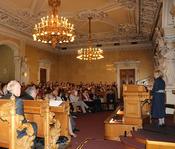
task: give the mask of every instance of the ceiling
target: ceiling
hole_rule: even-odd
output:
[[[161,5],[159,0],[85,0],[61,0],[60,15],[68,18],[71,23],[75,24],[76,34],[76,39],[74,43],[66,45],[58,46],[59,47],[63,47],[76,48],[87,44],[88,32],[88,16],[93,16],[92,25],[92,33],[93,43],[96,45],[118,45],[132,43],[142,43],[149,42],[151,38],[156,22]],[[24,35],[32,38],[32,31],[34,24],[38,22],[41,17],[47,15],[48,11],[48,0],[0,0],[0,24],[6,27],[11,28],[16,31]]]

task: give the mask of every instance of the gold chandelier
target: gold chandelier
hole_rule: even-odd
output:
[[[91,23],[92,17],[88,17],[89,21],[89,34],[88,43],[89,47],[87,48],[82,48],[78,50],[78,56],[75,58],[82,60],[88,61],[97,60],[104,58],[103,54],[103,50],[99,48],[93,48],[92,45],[91,27]]]
[[[75,38],[74,31],[74,25],[68,22],[68,19],[61,17],[58,16],[58,8],[60,7],[61,1],[62,0],[48,0],[48,4],[50,8],[50,15],[49,15],[45,17],[41,18],[41,22],[35,24],[33,36],[34,41],[36,41],[44,43],[49,43],[51,44],[53,48],[55,48],[57,44],[73,42]]]

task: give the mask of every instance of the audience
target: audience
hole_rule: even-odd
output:
[[[82,112],[85,113],[88,111],[97,112],[101,111],[101,103],[106,102],[114,105],[112,106],[115,106],[118,101],[117,94],[117,85],[114,83],[110,84],[99,82],[101,83],[85,83],[81,82],[78,84],[76,84],[68,82],[59,82],[61,83],[55,82],[56,83],[51,82],[43,83],[42,82],[37,85],[36,85],[32,83],[28,85],[23,84],[22,82],[21,93],[21,98],[26,99],[39,99],[46,100],[44,99],[53,100],[61,100],[65,101],[69,100],[72,107],[72,111],[75,112],[77,111],[77,107],[80,107]],[[7,94],[7,84],[0,82],[0,96],[3,96]]]
[[[51,82],[43,83],[42,82],[37,85],[33,83],[26,85],[23,82],[21,85],[21,93],[20,98],[24,100],[38,100],[36,99],[45,100],[54,100],[65,101],[69,100],[71,108],[69,120],[69,132],[71,136],[76,137],[75,131],[78,131],[74,118],[76,116],[72,115],[77,112],[79,106],[82,113],[91,112],[99,112],[102,110],[101,103],[103,102],[112,103],[115,108],[118,99],[117,98],[117,87],[115,83],[111,84],[102,84],[102,82],[96,84],[94,83],[86,83],[80,82],[80,84],[76,84],[68,82],[60,82],[62,83],[54,82],[56,83]],[[9,91],[7,89],[7,84],[0,82],[0,97],[5,97],[9,95]]]

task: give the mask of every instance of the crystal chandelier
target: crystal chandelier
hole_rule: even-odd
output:
[[[92,17],[87,18],[89,19],[89,36],[88,43],[89,47],[87,48],[82,48],[78,50],[78,54],[77,59],[88,61],[97,60],[104,58],[103,54],[103,50],[99,48],[93,48],[92,45],[91,30],[91,23]]]
[[[55,48],[57,44],[73,42],[75,37],[74,32],[74,25],[68,22],[68,19],[61,17],[58,16],[58,8],[60,7],[61,1],[62,0],[48,0],[48,4],[50,8],[50,15],[49,15],[45,17],[41,18],[41,22],[35,24],[33,36],[34,41],[36,41],[44,43],[49,43],[51,44],[53,48]]]

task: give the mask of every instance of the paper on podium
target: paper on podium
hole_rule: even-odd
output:
[[[64,102],[62,101],[50,100],[49,102],[49,106],[52,106],[57,107],[59,106]]]

